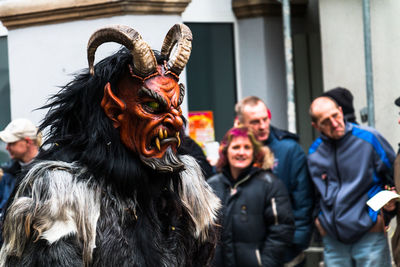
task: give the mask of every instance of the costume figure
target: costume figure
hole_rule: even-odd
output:
[[[188,27],[182,24],[175,24],[166,36],[160,53],[152,50],[136,31],[126,26],[105,27],[95,32],[89,40],[88,49],[89,72],[82,73],[60,91],[45,108],[50,108],[39,129],[48,129],[48,136],[40,153],[20,184],[13,200],[7,211],[4,227],[4,244],[0,254],[1,265],[10,266],[207,266],[213,254],[216,237],[215,224],[219,201],[205,182],[197,163],[191,156],[177,156],[183,122],[180,105],[185,93],[183,85],[178,84],[179,76],[190,55],[192,35]],[[103,42],[117,42],[127,47],[93,66],[95,51]]]

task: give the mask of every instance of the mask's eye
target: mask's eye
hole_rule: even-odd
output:
[[[154,101],[149,101],[151,102],[146,102],[143,104],[146,110],[148,110],[150,112],[159,112],[160,110],[160,105],[159,103]]]

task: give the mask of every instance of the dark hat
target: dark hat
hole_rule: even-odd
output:
[[[342,107],[343,113],[345,119],[350,122],[357,123],[356,119],[356,115],[354,114],[353,99],[353,95],[348,89],[341,87],[337,87],[325,92],[320,96],[327,96],[331,98],[336,101],[337,104]]]
[[[395,105],[396,105],[400,107],[400,97],[398,97],[395,101]]]
[[[348,89],[340,87],[335,88],[327,91],[322,94],[322,96],[327,96],[332,98],[336,101],[339,106],[341,106],[343,111],[344,115],[350,114],[354,114],[353,100],[353,96],[351,92]]]

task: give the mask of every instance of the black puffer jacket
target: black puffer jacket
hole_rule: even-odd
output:
[[[294,230],[294,222],[288,195],[285,185],[270,172],[251,167],[243,171],[241,175],[234,181],[231,177],[228,166],[223,172],[212,177],[208,181],[216,194],[222,201],[223,208],[221,212],[220,222],[222,226],[220,242],[218,243],[213,266],[236,267],[266,266],[270,267],[275,266],[283,266],[283,260],[284,252],[288,244],[292,241]]]

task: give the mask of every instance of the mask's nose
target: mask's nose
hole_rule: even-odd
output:
[[[173,131],[178,132],[182,129],[183,125],[183,120],[181,117],[181,112],[176,109],[172,109],[171,111],[165,119],[164,118],[163,124],[168,128]]]

